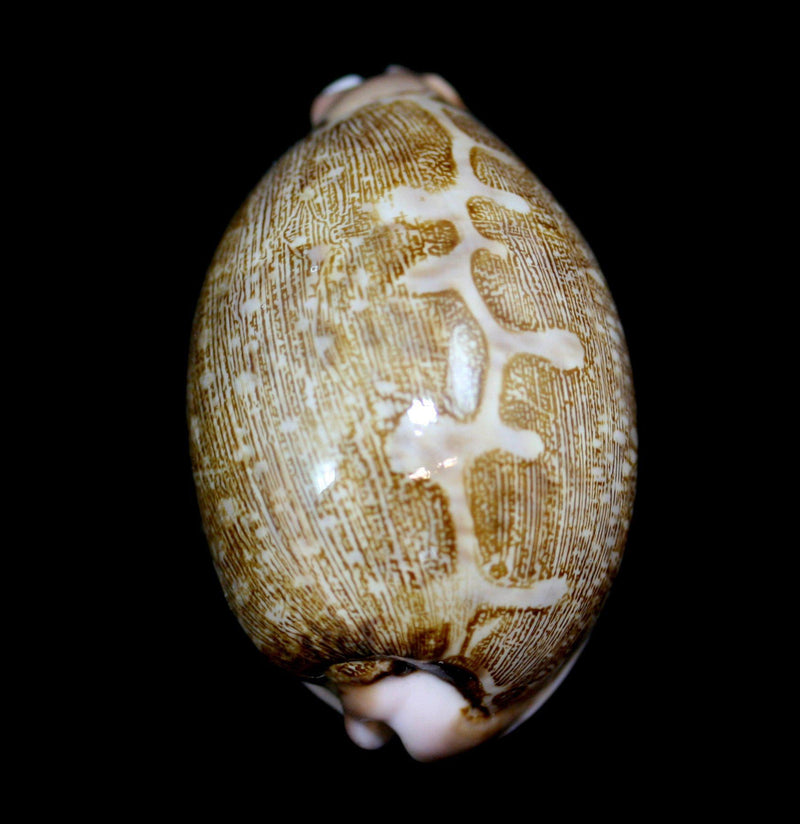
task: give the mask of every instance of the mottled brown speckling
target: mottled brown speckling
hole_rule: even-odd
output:
[[[620,562],[633,503],[636,449],[633,390],[624,338],[609,291],[591,252],[552,196],[507,148],[466,111],[431,94],[401,94],[384,98],[318,127],[277,162],[241,209],[218,248],[199,301],[192,340],[188,405],[194,472],[206,532],[227,598],[249,636],[275,663],[300,676],[319,677],[330,667],[333,681],[372,681],[393,670],[386,659],[449,663],[467,672],[473,704],[486,714],[526,699],[559,670],[594,622]]]

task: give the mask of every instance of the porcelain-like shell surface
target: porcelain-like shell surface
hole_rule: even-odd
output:
[[[405,93],[381,99],[319,126],[275,164],[236,215],[218,248],[199,301],[192,341],[188,407],[194,471],[206,533],[227,599],[254,643],[277,664],[302,677],[328,676],[336,683],[368,684],[392,667],[391,661],[433,662],[463,674],[460,688],[484,717],[528,700],[556,676],[596,619],[620,563],[633,503],[637,446],[632,380],[625,340],[609,290],[590,249],[553,197],[510,150],[465,110],[428,94]]]

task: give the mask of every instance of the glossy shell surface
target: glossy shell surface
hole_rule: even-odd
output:
[[[218,248],[199,300],[191,348],[188,411],[194,473],[206,533],[227,599],[253,642],[278,665],[329,690],[347,710],[347,694],[422,670],[455,688],[462,724],[480,731],[442,754],[464,748],[519,722],[548,694],[591,629],[620,563],[634,497],[636,442],[634,399],[626,344],[612,298],[593,254],[551,194],[508,148],[458,104],[428,89],[385,94],[319,124],[273,166],[236,215]]]

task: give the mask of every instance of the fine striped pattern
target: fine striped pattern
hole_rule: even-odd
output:
[[[636,459],[634,398],[625,341],[610,294],[590,250],[553,198],[511,152],[468,113],[431,95],[405,94],[366,105],[338,121],[320,126],[276,163],[233,220],[217,251],[200,298],[192,340],[188,408],[194,471],[206,532],[228,601],[252,639],[271,659],[298,675],[369,681],[391,671],[384,658],[460,666],[474,675],[470,700],[488,714],[528,698],[557,673],[591,626],[618,568],[632,508]]]

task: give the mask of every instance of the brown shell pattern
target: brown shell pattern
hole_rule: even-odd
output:
[[[552,196],[509,150],[467,112],[429,97],[407,95],[367,105],[343,120],[316,128],[273,167],[236,215],[219,247],[199,300],[191,350],[188,407],[194,470],[204,525],[227,598],[249,636],[277,664],[302,677],[329,676],[364,683],[390,671],[389,659],[438,662],[467,670],[474,704],[489,713],[531,693],[558,669],[593,624],[618,567],[632,510],[636,456],[633,388],[624,337],[609,291],[589,248]]]

